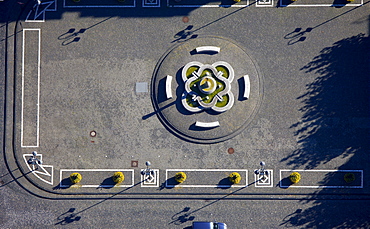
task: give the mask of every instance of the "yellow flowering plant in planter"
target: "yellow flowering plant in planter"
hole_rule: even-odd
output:
[[[82,179],[82,175],[79,173],[74,173],[70,174],[70,179],[73,184],[79,183]]]
[[[299,182],[301,178],[301,177],[300,173],[296,172],[294,172],[290,174],[289,177],[290,181],[294,184]]]
[[[187,174],[183,172],[179,172],[175,174],[175,178],[176,182],[181,183],[185,181],[187,177],[186,175]]]
[[[241,175],[239,173],[235,172],[231,173],[228,177],[230,182],[234,184],[238,184],[241,180]]]
[[[355,175],[352,173],[347,173],[344,175],[344,179],[346,183],[350,183],[354,181],[355,179]]]
[[[121,172],[115,172],[112,177],[112,180],[117,184],[118,184],[124,181],[124,174]]]

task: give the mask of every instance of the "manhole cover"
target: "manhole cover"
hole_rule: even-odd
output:
[[[131,161],[131,167],[138,167],[138,161]]]
[[[234,149],[233,148],[229,148],[228,151],[229,154],[233,154],[234,153]]]
[[[95,137],[96,135],[96,131],[91,131],[90,134],[91,137]]]
[[[184,16],[182,19],[182,20],[184,23],[188,23],[189,21],[189,17],[188,16]]]

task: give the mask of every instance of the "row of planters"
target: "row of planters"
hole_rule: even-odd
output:
[[[229,180],[231,184],[239,184],[242,178],[240,174],[236,172],[234,172],[229,174],[228,179]],[[115,184],[119,184],[123,182],[125,178],[123,173],[121,172],[116,172],[112,175],[111,179]],[[300,182],[301,178],[301,174],[298,172],[292,172],[288,177],[290,181],[292,184],[296,184]],[[179,172],[175,174],[174,178],[176,182],[180,184],[186,181],[188,175],[184,172]],[[80,182],[82,179],[82,175],[79,173],[71,173],[69,177],[72,184],[76,184]],[[354,182],[356,178],[354,174],[352,173],[346,173],[343,178],[345,182],[349,184],[350,183]]]
[[[111,176],[112,180],[115,184],[119,184],[123,182],[125,178],[123,173],[121,172],[116,172]],[[79,173],[71,173],[69,177],[72,184],[76,184],[80,182],[82,179],[82,175]]]
[[[232,172],[228,177],[229,181],[233,184],[237,184],[240,182],[241,178],[240,174],[236,172]],[[301,179],[301,174],[297,172],[294,172],[289,175],[289,179],[292,184],[294,184],[298,183]],[[176,182],[181,183],[183,183],[186,179],[187,178],[186,173],[182,172],[178,172],[177,174],[176,172],[175,178]],[[344,181],[347,183],[352,183],[354,180],[355,182],[355,175],[352,173],[346,173],[344,176]]]
[[[112,176],[111,178],[112,180],[115,184],[119,184],[123,182],[125,178],[124,174],[121,172],[115,172]],[[239,184],[241,180],[242,179],[240,174],[236,172],[232,172],[234,173],[229,174],[228,179],[231,183],[232,184]],[[70,174],[69,178],[72,184],[77,184],[81,182],[82,180],[82,176],[81,174],[76,172],[77,173],[74,173]],[[175,174],[174,178],[178,184],[183,183],[187,178],[187,176],[185,172],[179,172]]]
[[[289,180],[290,180],[292,184],[294,184],[298,183],[301,179],[301,174],[297,172],[294,172],[289,175]],[[350,183],[354,182],[355,180],[355,175],[352,173],[346,173],[343,178],[345,182],[349,184]]]

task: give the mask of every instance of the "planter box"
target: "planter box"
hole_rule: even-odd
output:
[[[166,182],[165,184],[167,188],[176,187],[206,187],[221,188],[240,187],[244,187],[248,186],[247,170],[237,169],[234,170],[228,169],[172,169],[166,169]],[[238,172],[241,176],[241,180],[239,184],[232,184],[228,179],[228,175],[233,172]],[[175,181],[174,177],[177,172],[186,172],[187,178],[183,183],[179,184]]]
[[[132,187],[134,184],[134,169],[60,169],[60,188],[69,188],[72,184],[70,181],[69,177],[71,173],[80,173],[82,176],[82,181],[76,184],[80,187],[104,188],[121,187]],[[118,171],[123,172],[125,178],[123,182],[119,184],[114,183],[112,179],[113,174]]]
[[[136,1],[134,0],[125,0],[124,2],[120,2],[116,0],[103,0],[105,1],[97,0],[80,0],[79,2],[75,2],[72,0],[63,0],[63,7],[66,8],[103,8],[101,7],[110,8],[130,7],[136,7]]]
[[[280,170],[280,187],[283,188],[363,188],[363,170]],[[293,172],[297,172],[301,174],[301,179],[298,183],[294,184],[291,183],[288,177]],[[355,180],[350,183],[346,183],[344,179],[344,175],[348,173],[353,173],[355,176]]]

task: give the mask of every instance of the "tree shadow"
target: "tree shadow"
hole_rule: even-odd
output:
[[[364,50],[369,50],[369,38],[365,37],[363,33],[359,35],[344,39],[335,43],[332,47],[328,47],[322,50],[320,55],[315,57],[315,59],[301,69],[307,73],[313,72],[319,75],[314,81],[306,86],[307,92],[296,99],[302,100],[303,106],[299,109],[303,114],[301,120],[290,127],[295,129],[295,134],[298,138],[299,148],[290,155],[281,160],[296,167],[303,166],[307,169],[311,169],[316,167],[322,163],[326,163],[337,157],[348,157],[352,155],[357,155],[359,159],[364,156],[369,148],[369,101],[369,53]],[[349,162],[348,165],[355,165]]]
[[[301,167],[312,169],[336,159],[347,160],[342,164],[337,165],[337,169],[362,169],[367,167],[368,163],[364,158],[368,158],[370,130],[370,101],[369,97],[370,81],[370,57],[369,53],[370,47],[370,39],[363,34],[359,34],[334,43],[331,47],[324,48],[313,60],[301,69],[307,73],[314,73],[318,75],[314,81],[306,86],[307,92],[297,98],[303,102],[300,110],[302,114],[301,120],[291,126],[297,136],[299,148],[281,160],[294,168]],[[306,203],[310,202],[313,206],[298,213],[289,215],[284,219],[282,225],[289,227],[310,228],[369,228],[370,226],[368,202],[362,200],[356,201],[352,199],[350,205],[344,200],[335,202],[316,198],[318,195],[328,193],[327,189],[320,189]],[[343,199],[348,194],[355,194],[352,189],[331,189],[330,193]],[[339,177],[327,176],[320,185],[328,185]]]

